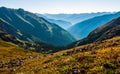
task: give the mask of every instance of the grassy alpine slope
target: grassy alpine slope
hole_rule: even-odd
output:
[[[67,50],[61,51],[62,52],[57,52],[53,54],[48,55],[44,58],[34,58],[26,61],[23,66],[17,67],[16,68],[12,73],[19,74],[19,73],[28,74],[95,74],[113,74],[117,73],[116,74],[120,73],[120,49],[120,36],[118,36],[111,39],[105,40],[101,42],[97,42],[81,46]]]
[[[21,48],[18,46],[10,42],[7,42],[0,40],[0,74],[7,74],[12,73],[13,70],[17,68],[16,67],[22,66],[26,60],[28,60],[32,58],[40,57],[41,56],[45,56],[40,53],[33,52],[26,50],[25,50],[22,48]]]

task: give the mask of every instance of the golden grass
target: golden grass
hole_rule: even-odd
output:
[[[76,72],[78,72],[80,74],[87,74],[85,73],[90,74],[113,74],[117,73],[116,74],[120,73],[120,48],[119,46],[120,42],[118,45],[111,47],[108,46],[111,45],[111,43],[109,43],[109,41],[114,40],[113,44],[114,43],[116,43],[116,41],[120,40],[120,37],[115,37],[115,38],[107,40],[104,42],[98,45],[101,46],[106,46],[108,47],[102,48],[98,48],[100,49],[90,51],[82,52],[75,53],[67,55],[62,55],[65,54],[69,51],[73,51],[73,49],[71,49],[55,53],[52,55],[50,55],[45,58],[38,59],[34,59],[27,61],[23,67],[18,68],[15,72],[16,73],[34,74],[72,74]],[[82,48],[86,46],[90,45],[91,46],[95,44],[88,44],[88,45],[80,46],[76,48],[76,50],[80,48]]]
[[[79,74],[116,74],[114,73],[119,74],[120,72],[120,37],[115,37],[111,39],[109,39],[101,43],[94,43],[81,46],[76,47],[75,49],[73,48],[68,50],[64,50],[59,52],[57,52],[53,54],[45,55],[41,55],[40,58],[34,58],[26,61],[23,66],[17,67],[16,67],[14,71],[8,71],[8,73],[19,74],[19,73],[24,74],[72,74],[77,72]],[[93,49],[89,50],[87,50],[83,52],[78,52],[74,53],[73,51],[78,50],[85,47],[89,47]],[[20,54],[18,53],[20,52],[11,53],[13,54],[17,53],[16,56],[26,55],[26,52],[21,51],[24,53]],[[73,53],[68,54],[66,53],[71,52]],[[96,46],[97,48],[97,49],[95,48]],[[5,69],[4,73],[6,71]],[[30,52],[29,54],[31,54]]]

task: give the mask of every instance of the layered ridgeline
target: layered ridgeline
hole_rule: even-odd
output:
[[[100,15],[111,14],[108,12],[100,12],[96,13],[87,13],[73,14],[41,14],[47,17],[48,18],[58,20],[63,20],[69,22],[73,24],[75,24],[82,21],[86,20],[90,18],[92,18],[96,16],[102,16]]]
[[[120,12],[115,13],[109,14],[108,14],[100,16],[95,17],[84,21],[76,24],[69,28],[68,31],[79,39],[82,39],[88,36],[89,33],[97,28],[110,21],[115,18],[119,17],[120,16]]]
[[[71,23],[64,20],[53,19],[49,18],[46,16],[45,15],[36,13],[37,16],[45,18],[46,20],[52,23],[54,23],[58,25],[64,29],[67,29],[71,26],[73,25]]]
[[[100,42],[104,40],[109,39],[116,36],[120,36],[120,17],[119,17],[115,19],[114,19],[106,24],[96,29],[89,34],[88,37],[85,38],[74,43],[70,45],[70,47],[75,46],[77,46],[86,44],[96,42]]]
[[[57,46],[63,46],[68,44],[76,40],[75,39],[75,38],[66,31],[55,24],[53,23],[51,23],[40,17],[39,17],[32,13],[25,11],[22,9],[11,9],[3,7],[1,7],[0,10],[0,18],[5,21],[10,25],[16,29],[16,31],[11,31],[10,34],[14,36],[18,36],[12,32],[16,32],[18,35],[19,33],[18,38],[20,35],[21,40],[34,42],[42,42],[50,44]]]

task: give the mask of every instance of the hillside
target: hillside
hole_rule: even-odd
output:
[[[32,42],[27,42],[19,39],[5,32],[0,30],[0,40],[4,41],[5,42],[13,43],[13,44],[17,45],[25,50],[28,50],[34,52],[47,53],[51,53],[56,52],[64,49],[62,48],[64,47],[58,47],[48,44],[41,42],[36,43]],[[4,45],[6,45],[5,43]],[[7,47],[6,46],[6,48],[7,48]]]
[[[11,39],[11,40],[14,40],[14,39],[24,40],[24,41],[30,41],[30,39],[32,39],[32,36],[27,34],[26,34],[18,30],[18,29],[16,29],[15,27],[8,23],[8,22],[0,18],[0,30],[2,34],[2,32],[7,34],[8,33],[9,35],[13,36],[14,39]],[[5,37],[2,37],[2,38],[5,38]],[[28,38],[28,37],[30,37]],[[29,38],[31,38],[29,39]]]
[[[0,8],[1,15],[0,13],[0,18],[4,20],[5,21],[7,21],[7,23],[15,28],[17,30],[24,34],[20,34],[23,35],[25,34],[26,38],[25,40],[24,38],[20,40],[24,40],[34,42],[42,42],[50,44],[57,46],[63,46],[71,43],[75,41],[76,39],[70,34],[65,30],[56,25],[57,24],[51,23],[40,17],[39,17],[32,13],[25,11],[22,9],[11,9],[3,7]],[[14,36],[17,36],[15,35],[11,34]]]
[[[41,42],[27,42],[31,39],[28,39],[28,37],[32,39],[32,36],[30,35],[25,34],[16,29],[11,25],[2,19],[0,19],[0,40],[3,40],[4,41],[13,43],[25,49],[27,49],[38,52],[47,53],[55,52],[61,50],[61,48],[59,47],[53,46],[53,45]]]
[[[119,17],[120,16],[120,12],[116,12],[118,13],[109,14],[101,16],[99,16],[86,20],[76,24],[69,28],[68,31],[79,39],[82,39],[88,36],[89,33],[99,27],[100,27],[113,19]]]
[[[7,73],[23,73],[28,74],[32,73],[41,74],[60,74],[88,74],[86,73],[94,74],[92,73],[99,74],[119,74],[120,72],[120,68],[119,70],[120,64],[119,66],[120,58],[119,60],[120,56],[119,57],[120,53],[120,36],[110,39],[106,40],[105,40],[100,43],[93,43],[81,46],[78,46],[78,47],[63,51],[48,55],[45,56],[45,58],[35,58],[28,60],[26,60],[22,66],[15,67],[9,68],[0,68],[0,72],[2,73],[6,72]]]
[[[5,74],[14,73],[11,71],[14,71],[14,68],[17,67],[22,66],[26,60],[29,60],[36,57],[41,57],[39,56],[43,57],[44,55],[44,54],[33,52],[26,50],[10,42],[7,42],[0,39],[0,74]]]

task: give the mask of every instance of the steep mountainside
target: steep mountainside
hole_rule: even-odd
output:
[[[52,23],[54,23],[58,25],[64,29],[67,29],[71,26],[73,25],[69,22],[62,20],[57,20],[49,18],[48,18],[45,16],[41,14],[37,14],[39,13],[35,14],[40,17],[42,17],[46,19],[48,21]]]
[[[119,17],[115,19],[114,19],[108,23],[96,29],[89,34],[88,37],[85,38],[74,43],[73,44],[74,46],[79,45],[83,45],[89,43],[95,42],[99,42],[100,40],[100,42],[107,39],[111,38],[115,36],[120,36],[120,17]],[[71,44],[70,46],[72,46]]]
[[[28,41],[32,40],[32,36],[19,31],[20,30],[18,30],[13,26],[9,24],[9,23],[4,20],[0,18],[0,28],[1,34],[2,32],[7,34],[7,33],[11,35],[12,36],[13,36],[17,39],[21,40]],[[29,37],[29,38],[28,39],[28,37]],[[14,39],[13,38],[13,40],[14,40]]]
[[[48,18],[54,19],[57,20],[62,20],[67,21],[73,24],[75,24],[82,21],[86,20],[90,18],[92,18],[96,16],[102,16],[100,15],[111,14],[108,12],[100,12],[96,13],[88,13],[74,14],[41,14],[47,17]]]
[[[13,43],[25,49],[28,49],[33,51],[45,53],[49,53],[59,51],[63,48],[53,46],[53,45],[41,42],[34,42],[36,43],[32,42],[26,42],[30,40],[29,38],[28,40],[28,37],[31,38],[32,41],[32,36],[28,36],[28,35],[21,32],[16,29],[11,25],[2,19],[0,17],[0,40],[3,40],[4,41]]]
[[[15,28],[16,30],[21,32],[25,34],[26,36],[27,34],[26,39],[27,37],[26,41],[39,42],[44,42],[50,44],[56,45],[57,46],[61,46],[66,45],[76,40],[75,39],[75,38],[66,31],[55,24],[51,23],[40,17],[39,17],[32,13],[25,11],[22,9],[17,9],[19,10],[14,9],[10,9],[3,7],[1,7],[0,10],[0,18],[4,20],[5,21],[7,21],[7,23]],[[22,40],[24,40],[23,38]]]
[[[98,16],[91,19],[86,20],[82,22],[76,24],[68,29],[69,32],[75,36],[80,39],[82,39],[88,36],[89,33],[97,28],[110,21],[115,18],[119,17],[120,16],[120,12],[117,13],[104,15],[102,16]]]

